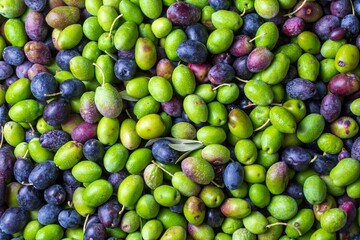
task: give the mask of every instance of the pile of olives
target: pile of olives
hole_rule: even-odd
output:
[[[360,0],[60,0],[0,0],[0,239],[50,240],[113,240],[117,239],[174,240],[266,240],[271,239],[360,240]]]

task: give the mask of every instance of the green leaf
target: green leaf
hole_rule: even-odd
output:
[[[120,92],[120,95],[122,99],[129,101],[137,101],[140,99],[134,98],[132,97],[127,94],[126,90],[124,90]]]
[[[165,139],[170,141],[173,144],[201,144],[202,146],[202,142],[197,140],[181,139],[169,137],[165,137],[161,138],[155,138],[148,141],[145,145],[145,147],[149,147],[150,146],[157,141],[161,139]]]
[[[190,151],[183,153],[175,162],[175,164],[177,164],[187,157],[192,151]]]
[[[181,143],[177,144],[169,144],[170,147],[175,150],[182,152],[192,151],[200,148],[204,146],[203,145],[202,143]]]

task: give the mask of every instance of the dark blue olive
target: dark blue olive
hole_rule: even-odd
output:
[[[45,9],[47,2],[47,0],[24,0],[24,2],[31,10],[36,11],[41,11]]]
[[[52,38],[50,35],[49,37],[48,37],[43,41],[45,44],[49,49],[51,53],[52,57],[55,57],[58,52],[58,51],[55,47],[53,43]]]
[[[61,226],[66,229],[71,228],[76,228],[82,225],[83,223],[83,219],[81,215],[79,215],[75,209],[65,209],[60,212],[58,216],[58,221]]]
[[[355,13],[357,17],[360,17],[360,0],[355,0],[353,1],[354,9]]]
[[[34,64],[29,61],[24,61],[24,62],[16,67],[16,76],[19,78],[28,78],[28,71],[31,67]]]
[[[41,135],[38,131],[30,129],[28,129],[27,131],[26,129],[25,136],[25,140],[27,143],[31,141],[34,138],[39,138]]]
[[[333,30],[338,29],[340,26],[340,18],[334,15],[328,14],[322,17],[317,21],[314,24],[312,28],[312,31],[321,39],[319,40],[326,41],[330,37]]]
[[[360,240],[360,234],[357,235],[353,236],[352,236],[350,240]]]
[[[58,84],[56,80],[53,75],[47,72],[42,72],[38,74],[32,79],[30,86],[30,89],[32,93],[35,98],[41,101],[44,101],[49,99],[53,97],[51,96],[46,96],[49,94],[53,94],[57,92],[58,90]]]
[[[134,49],[129,49],[131,50],[118,50],[117,53],[118,58],[123,59],[125,58],[130,59],[135,59],[135,53]]]
[[[321,100],[308,100],[305,102],[306,106],[306,110],[307,114],[316,113],[320,114]]]
[[[211,60],[212,64],[215,65],[220,63],[224,63],[230,65],[233,63],[234,59],[234,57],[228,52],[223,52],[218,54],[212,55]]]
[[[178,55],[181,60],[188,63],[199,64],[203,63],[207,60],[207,56],[208,54],[206,46],[202,43],[198,41],[194,40],[186,40],[180,44],[176,50],[177,55]]]
[[[248,13],[250,14],[246,14],[242,17],[243,19],[243,24],[241,29],[240,34],[247,35],[251,38],[252,38],[255,36],[258,29],[265,21],[265,20],[256,13]]]
[[[243,56],[236,58],[232,64],[232,66],[234,69],[237,77],[241,78],[242,79],[247,80],[251,78],[253,74],[247,67],[247,55],[245,56]]]
[[[28,179],[30,174],[34,167],[32,163],[33,162],[28,159],[24,158],[18,158],[14,164],[13,174],[17,182],[22,183],[28,183]]]
[[[119,187],[119,186],[124,179],[129,175],[131,175],[127,172],[128,171],[124,169],[120,171],[119,172],[111,173],[108,178],[108,180],[111,184],[113,186],[114,192],[117,192]]]
[[[72,201],[72,198],[74,191],[79,187],[83,185],[75,179],[71,172],[71,170],[67,170],[62,172],[62,178],[63,186],[65,190],[66,194],[66,198],[68,201]]]
[[[351,153],[351,157],[358,160],[359,162],[360,160],[360,137],[357,137],[353,143],[352,143],[350,148],[349,148]]]
[[[47,149],[50,151],[55,152],[63,145],[67,142],[71,140],[71,139],[70,135],[66,132],[62,130],[54,129],[55,130],[50,130],[40,135],[39,142],[41,146],[42,147]]]
[[[185,31],[187,36],[189,40],[195,40],[203,43],[204,44],[208,43],[207,42],[208,36],[209,35],[207,30],[205,26],[199,23],[196,23],[186,27]]]
[[[187,120],[182,117],[175,117],[173,120],[173,124],[175,124],[181,122],[189,122]]]
[[[83,37],[80,42],[80,43],[77,44],[74,49],[76,49],[79,53],[83,53],[82,52],[84,48],[90,41],[88,38],[84,37]]]
[[[81,97],[82,95],[85,91],[86,90],[85,85],[83,82],[77,79],[69,79],[60,83],[59,87],[61,94],[62,97],[66,99],[73,99]]]
[[[290,65],[289,69],[284,79],[283,79],[282,83],[285,84],[297,77],[298,73],[297,68],[296,66]]]
[[[8,78],[12,75],[14,71],[11,65],[4,61],[0,61],[0,80],[4,80]]]
[[[3,49],[2,56],[5,62],[6,62],[11,65],[16,66],[17,66],[23,63],[25,59],[25,55],[24,51],[20,48],[15,46],[8,46]]]
[[[226,63],[221,63],[221,62],[212,66],[209,71],[207,75],[207,76],[211,83],[216,84],[214,85],[219,85],[224,83],[229,82],[233,80],[235,76],[235,72],[234,68],[230,65]]]
[[[286,195],[287,195],[296,199],[303,199],[304,197],[302,185],[295,181],[290,181],[287,186],[286,191],[285,189]]]
[[[2,125],[2,126],[7,122],[8,118],[8,109],[5,104],[1,104],[3,105],[0,105],[0,125]]]
[[[115,75],[119,80],[124,81],[128,80],[134,77],[135,73],[136,73],[137,67],[135,60],[126,58],[122,58],[124,59],[118,59],[115,63],[114,67],[114,71]]]
[[[358,18],[354,15],[350,14],[347,14],[341,21],[341,25],[340,23],[341,28],[347,29],[346,30],[346,36],[349,38],[353,38],[357,36],[359,34],[360,30],[360,22]]]
[[[184,206],[187,199],[187,198],[182,196],[179,203],[173,206],[169,207],[169,209],[173,212],[182,214],[183,212]]]
[[[7,185],[4,180],[5,179],[0,179],[0,206],[4,205],[4,204],[6,200],[6,191]],[[0,217],[2,213],[0,210]]]
[[[232,1],[228,0],[208,0],[209,5],[216,10],[225,9],[225,10],[230,8]]]
[[[168,145],[172,143],[168,140],[164,139],[161,139],[157,141],[152,145],[152,153],[155,159],[156,160],[162,163],[166,164],[170,164],[175,163],[176,160],[180,157],[181,153],[173,149]]]
[[[41,191],[33,187],[34,186],[22,185],[19,190],[16,197],[18,201],[20,206],[29,211],[31,211],[35,210],[39,208],[43,205],[43,195]]]
[[[243,168],[239,162],[230,162],[226,167],[223,174],[223,178],[225,187],[230,190],[234,190],[238,188],[243,183],[244,177],[244,172]]]
[[[206,222],[209,226],[214,228],[221,227],[221,226],[223,222],[225,217],[222,213],[220,209],[221,208],[211,208],[206,211],[205,220]]]
[[[105,148],[104,146],[99,140],[95,139],[90,139],[86,141],[83,146],[83,154],[85,158],[91,161],[98,162],[99,162],[103,159],[105,152]]]
[[[291,146],[284,149],[281,154],[281,160],[285,162],[288,166],[296,171],[301,171],[306,169],[309,165],[312,158],[312,156],[309,152],[309,151],[299,146]]]
[[[47,203],[56,204],[54,205],[59,205],[65,202],[66,198],[66,194],[65,189],[60,185],[58,184],[54,184],[49,187],[45,189],[44,194],[44,198]]]
[[[338,154],[334,154],[324,153],[323,154],[324,157],[333,161],[339,160],[338,159]]]
[[[316,85],[310,81],[305,79],[300,78],[296,78],[294,79],[289,81],[286,85],[286,92],[289,97],[301,100],[306,100],[316,95],[317,91]]]
[[[50,203],[43,205],[38,211],[38,220],[40,224],[45,225],[56,223],[58,219],[59,212],[63,209],[59,206],[54,204],[48,204]]]
[[[38,164],[32,171],[29,176],[29,183],[32,183],[35,188],[38,189],[43,190],[48,187],[52,184],[57,180],[59,174],[59,170],[58,168],[52,160],[49,160]]]
[[[30,219],[30,215],[28,211],[21,207],[17,206],[12,206],[14,207],[9,207],[2,215],[0,219],[0,230],[6,234],[13,234],[18,232],[24,228],[27,223]]]
[[[11,240],[12,236],[11,234],[7,234],[1,231],[0,232],[0,239],[5,240]]]
[[[327,93],[327,88],[326,84],[322,81],[319,81],[315,82],[316,89],[316,93],[313,97],[313,99],[318,100],[323,99]]]
[[[100,220],[97,213],[93,214],[89,217],[87,222],[86,223],[86,228],[90,226],[91,225],[100,223],[101,224]]]
[[[98,216],[101,223],[107,228],[113,228],[119,225],[121,219],[121,215],[118,214],[121,210],[121,206],[117,199],[114,198],[110,199],[110,200],[98,207]]]
[[[333,168],[337,165],[338,161],[337,159],[332,159],[321,155],[317,155],[317,157],[313,163],[312,162],[311,166],[315,171],[316,172],[321,175],[328,175]]]
[[[52,100],[49,104],[45,105],[44,111],[43,113],[43,117],[47,124],[51,125],[52,126],[58,126],[60,125],[67,120],[70,115],[72,110],[69,102],[62,98],[58,99],[56,99]]]
[[[14,148],[11,146],[7,144],[3,143],[2,147],[0,149],[0,172],[1,180],[5,182],[6,184],[10,182],[12,180],[13,176],[13,163],[14,163],[16,159],[14,153]]]
[[[84,240],[91,240],[89,239],[96,240],[101,240],[106,239],[106,228],[100,223],[96,223],[92,224],[88,224],[85,230],[84,235]]]
[[[19,79],[16,75],[17,74],[14,74],[9,77],[5,79],[5,86],[8,87],[12,84]]]
[[[76,56],[80,56],[80,54],[77,50],[73,49],[69,50],[60,50],[56,55],[56,59],[55,57],[56,63],[61,69],[66,71],[70,71],[70,68],[69,63],[72,58]]]

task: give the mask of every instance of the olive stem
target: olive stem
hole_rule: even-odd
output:
[[[352,0],[349,0],[351,5],[352,13],[353,16],[355,16],[355,12],[354,5]]]
[[[86,227],[90,214],[87,214],[84,222],[83,228],[83,232],[85,233]]]
[[[309,162],[309,163],[313,163],[318,157],[316,154]]]
[[[67,201],[67,205],[71,208],[73,207],[73,205],[71,201]]]
[[[255,129],[254,130],[255,132],[258,131],[262,130],[270,121],[270,118],[268,118],[266,122],[262,125]]]
[[[49,97],[54,96],[61,95],[63,93],[61,90],[60,92],[54,93],[45,93],[44,96],[51,96]]]
[[[4,128],[5,127],[1,126],[1,137],[0,144],[0,148],[2,148],[4,137]]]
[[[308,0],[304,0],[300,6],[292,12],[291,12],[282,16],[286,17],[290,17],[297,12],[304,6],[307,1]]]
[[[235,77],[235,79],[241,82],[246,83],[250,80],[248,80],[242,79],[238,77]]]
[[[247,9],[246,8],[245,6],[243,10],[244,11],[240,14],[240,18],[241,17],[245,15]]]
[[[257,105],[255,104],[250,102],[249,104],[244,107],[245,108],[247,108],[252,107]]]
[[[219,188],[223,188],[224,186],[225,185],[221,185],[217,183],[213,180],[213,181],[210,182],[215,185],[215,186]]]
[[[27,149],[23,157],[21,158],[26,158],[27,153],[28,155],[29,149]]]
[[[115,61],[117,61],[117,59],[115,55],[110,53],[109,52],[105,50],[105,53],[111,58]]]
[[[92,64],[99,69],[103,79],[102,80],[102,86],[104,86],[105,82],[105,75],[102,69],[98,64],[94,63]]]
[[[298,232],[299,236],[302,236],[302,234],[300,230],[296,227],[290,224],[285,223],[281,222],[277,222],[275,223],[269,224],[265,227],[268,229],[272,227],[272,226],[281,225],[288,226],[293,228]]]
[[[111,33],[115,24],[116,21],[124,15],[122,14],[121,14],[115,18],[111,25],[108,36],[109,37],[113,36],[111,34]]]
[[[230,88],[231,84],[227,83],[223,83],[225,84],[221,84],[211,89],[214,91],[223,86],[229,86]]]
[[[21,185],[28,186],[32,186],[34,185],[30,183],[26,183],[23,181],[22,180]]]
[[[118,214],[119,215],[120,215],[125,211],[125,207],[124,204]]]
[[[278,103],[272,103],[269,105],[276,106],[282,106],[284,104]]]
[[[169,172],[169,171],[165,169],[153,160],[152,159],[152,163],[166,173],[172,177],[173,177],[173,174]]]
[[[262,37],[262,36],[266,35],[266,32],[263,32],[263,33],[257,36],[256,36],[248,41],[250,43],[254,41],[258,38]]]
[[[130,114],[128,109],[125,109],[125,111],[127,115],[131,120],[132,118],[131,114]]]
[[[143,227],[143,219],[140,217],[139,216],[140,220],[140,227],[139,225],[140,231],[141,231]]]
[[[33,134],[35,133],[35,129],[33,127],[31,123],[28,123],[31,130]]]

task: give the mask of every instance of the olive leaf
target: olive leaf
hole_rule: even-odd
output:
[[[161,139],[165,139],[170,141],[172,143],[168,145],[173,149],[177,151],[184,152],[192,151],[200,148],[204,146],[203,145],[201,141],[195,140],[184,139],[180,139],[169,137],[165,137],[163,138],[157,138],[149,140],[145,145],[145,147],[149,147],[150,146],[157,141]]]
[[[187,157],[192,151],[190,151],[183,153],[175,162],[175,164],[177,164]]]
[[[150,139],[150,140],[146,142],[145,147],[149,147],[158,140],[161,138],[153,138],[155,139]]]
[[[118,59],[118,57],[116,55],[109,52],[105,50],[105,53],[111,58],[115,61],[119,60]]]
[[[127,94],[126,90],[124,90],[120,92],[120,95],[122,99],[129,101],[137,101],[140,99],[134,98],[132,97]]]
[[[202,143],[180,143],[178,144],[169,144],[169,146],[173,149],[177,151],[184,152],[192,151],[200,148],[204,146],[203,145]]]

